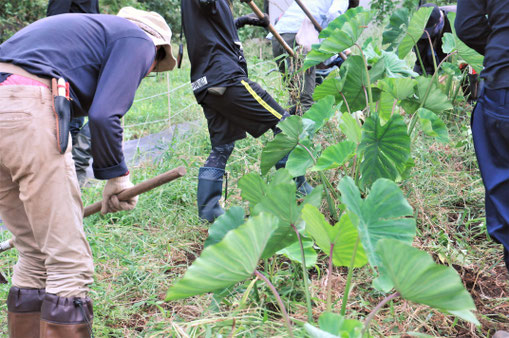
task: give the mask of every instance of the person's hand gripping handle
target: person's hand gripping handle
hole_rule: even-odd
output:
[[[134,187],[130,179],[129,171],[126,175],[113,178],[108,180],[104,188],[103,193],[103,198],[101,208],[101,212],[104,216],[104,214],[116,212],[124,210],[132,210],[136,205],[138,200],[138,196],[133,197],[127,200],[120,201],[117,195],[123,191],[129,188]]]

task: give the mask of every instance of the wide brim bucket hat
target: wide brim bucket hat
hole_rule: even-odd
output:
[[[170,28],[162,16],[155,12],[150,12],[136,9],[132,7],[123,7],[117,15],[131,21],[144,31],[152,40],[156,46],[160,46],[165,49],[166,55],[164,59],[158,62],[154,71],[161,72],[172,70],[176,64],[176,60],[172,53],[171,42],[172,33]]]

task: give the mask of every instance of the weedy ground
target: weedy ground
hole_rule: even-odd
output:
[[[175,302],[164,302],[165,292],[186,270],[199,255],[209,227],[197,217],[196,190],[198,168],[204,163],[210,148],[205,121],[189,87],[189,64],[185,62],[182,69],[143,81],[134,105],[124,119],[125,139],[134,139],[164,130],[170,125],[197,120],[199,127],[186,134],[177,133],[162,157],[130,168],[136,183],[181,165],[189,169],[186,176],[141,196],[137,208],[132,212],[86,218],[84,226],[94,255],[95,279],[91,294],[95,307],[94,329],[96,337],[210,337],[233,336],[263,337],[287,335],[274,298],[265,285],[259,280],[245,302],[241,299],[251,281],[236,286],[223,295],[206,295]],[[375,336],[408,336],[414,333],[436,336],[488,337],[497,329],[509,328],[509,278],[502,263],[501,248],[489,240],[484,223],[483,188],[477,167],[469,129],[469,118],[472,107],[466,102],[460,102],[447,118],[451,139],[450,145],[440,145],[418,135],[413,153],[416,165],[410,178],[401,183],[418,220],[418,235],[414,245],[431,253],[437,262],[453,266],[474,298],[478,309],[477,314],[483,325],[477,328],[427,307],[396,299],[377,314],[371,333]],[[262,267],[281,294],[292,317],[296,320],[295,335],[306,335],[299,323],[307,320],[300,268],[282,255],[262,262]],[[250,138],[238,142],[227,168],[229,175],[229,192],[226,207],[243,204],[236,182],[245,174],[259,170],[259,160],[263,144],[272,137],[270,132],[259,139]],[[251,79],[258,82],[284,104],[287,99],[278,74],[269,53],[270,47],[259,40],[247,45]],[[348,306],[348,317],[363,319],[383,297],[371,288],[372,275],[368,268],[355,270],[354,285]],[[325,310],[326,259],[321,255],[316,266],[311,271],[311,289],[315,319]],[[339,311],[347,270],[335,268],[332,279],[335,300],[334,309]],[[17,256],[16,249],[0,255],[0,270],[10,278]],[[94,182],[83,191],[83,203],[87,205],[101,199],[102,183]],[[6,306],[1,302],[0,334],[7,337]],[[337,128],[333,119],[330,126],[331,133],[322,136],[321,142],[326,145]],[[168,91],[168,80],[171,89],[180,88],[170,94],[170,110],[167,95],[147,98]],[[0,299],[6,298],[10,285],[0,285]],[[319,184],[317,178],[310,176],[311,183]],[[10,237],[3,231],[0,240]],[[330,173],[334,183],[339,178]]]

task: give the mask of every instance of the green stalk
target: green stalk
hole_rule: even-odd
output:
[[[337,220],[337,213],[335,207],[335,206],[331,197],[330,194],[332,194],[334,190],[332,186],[323,173],[324,172],[319,172],[322,183],[326,186],[325,191],[326,189],[326,195],[328,206],[332,216]],[[316,165],[316,160],[312,152],[305,145],[298,143],[298,145],[299,145],[305,149],[312,159],[314,164]]]
[[[368,111],[369,112],[368,117],[370,116],[373,111],[375,111],[374,107],[372,91],[370,78],[369,71],[366,58],[361,47],[357,44],[355,44],[359,49],[363,60],[364,68],[365,66],[367,84],[366,85],[368,93],[369,104]]]
[[[388,296],[373,309],[365,321],[363,329],[360,336],[364,337],[364,335],[369,328],[370,324],[370,323],[378,311],[387,303],[393,299],[400,296],[399,292],[394,293],[389,296]]]
[[[263,280],[269,287],[276,298],[282,314],[285,319],[285,325],[286,325],[289,336],[293,338],[293,334],[291,326],[290,319],[283,302],[279,294],[273,284],[260,272],[256,270],[255,270],[254,274],[259,278]]]
[[[345,317],[346,312],[346,308],[348,300],[350,290],[351,286],[351,282],[353,274],[354,264],[357,252],[358,247],[360,242],[360,238],[358,234],[356,243],[353,252],[352,257],[348,271],[347,279],[345,287],[345,289],[342,301],[342,305],[340,314]]]
[[[457,53],[458,52],[454,52],[448,55],[442,60],[437,69],[434,73],[425,93],[424,98],[421,103],[419,107],[419,109],[423,107],[425,103],[429,96],[432,87],[436,77],[437,77],[438,71],[444,62],[446,62],[448,58],[449,58]],[[417,121],[418,114],[414,113],[411,120],[408,130],[408,135],[411,136],[415,127],[415,125]]]
[[[313,322],[312,311],[311,301],[310,297],[308,281],[308,273],[306,267],[305,254],[302,239],[298,230],[297,229],[294,224],[291,224],[292,227],[297,235],[300,247],[302,264],[302,269],[304,284],[304,289],[306,297],[306,301],[308,313],[308,322]]]
[[[331,291],[332,285],[331,281],[332,273],[333,264],[332,266],[333,255],[334,243],[331,243],[330,248],[329,258],[328,265],[328,269],[327,290],[327,312],[331,312],[332,310],[332,305],[331,307],[332,302],[332,298]]]

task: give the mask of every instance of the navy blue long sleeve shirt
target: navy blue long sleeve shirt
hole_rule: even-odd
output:
[[[484,69],[481,75],[485,80],[485,84],[488,88],[493,89],[509,88],[509,0],[458,0],[457,13],[455,25],[458,37],[469,46],[485,56],[484,63]]]
[[[0,61],[16,64],[31,73],[46,78],[63,78],[70,83],[70,90],[73,101],[73,114],[78,115],[88,115],[91,135],[94,176],[99,179],[108,179],[120,176],[127,172],[122,146],[122,136],[123,132],[120,119],[131,107],[137,89],[141,81],[147,74],[155,58],[155,45],[145,32],[126,19],[110,15],[91,14],[62,14],[37,21],[21,30],[0,46]]]

